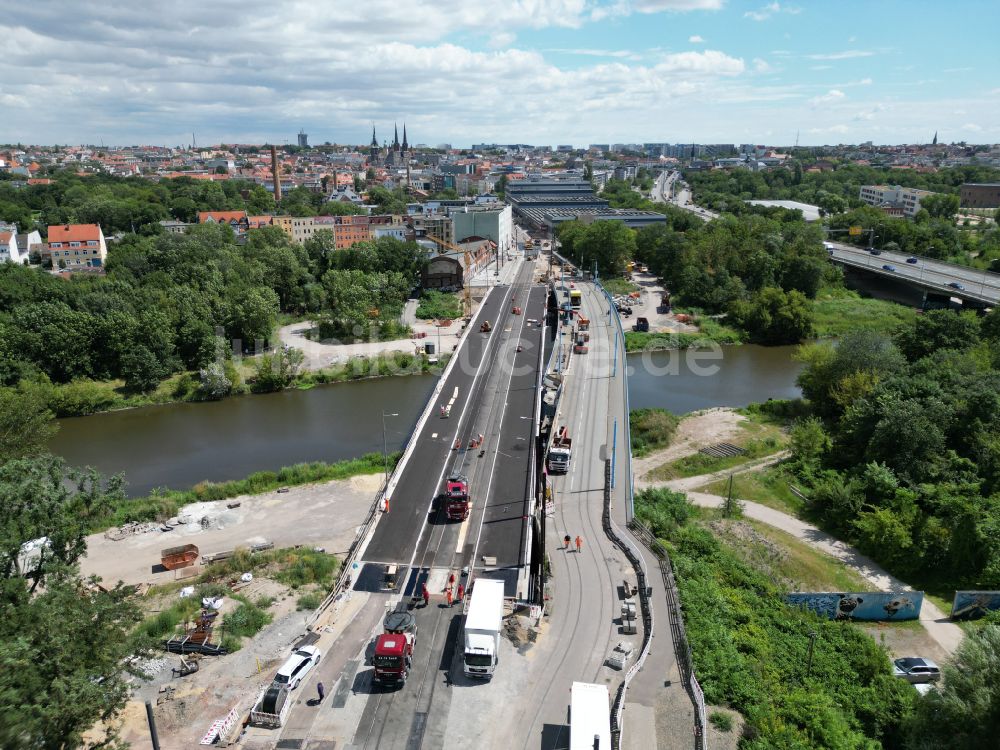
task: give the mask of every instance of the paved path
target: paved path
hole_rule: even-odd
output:
[[[763,505],[740,499],[744,515],[772,526],[835,558],[862,576],[880,590],[913,590],[911,586],[891,575],[869,558],[861,554],[857,550],[814,526],[795,517]],[[963,633],[935,604],[925,597],[921,608],[920,621],[930,636],[949,654],[954,653],[962,639]],[[664,486],[677,491],[684,491],[695,505],[703,507],[721,507],[726,500],[721,496],[702,492],[692,491],[693,487],[704,485],[730,473],[762,468],[767,462],[760,462],[719,473],[657,483],[649,483],[645,486]]]

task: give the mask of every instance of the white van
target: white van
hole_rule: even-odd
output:
[[[299,686],[307,673],[319,662],[321,654],[318,648],[307,644],[295,650],[278,671],[273,681],[274,685],[287,687],[289,690],[293,690]]]

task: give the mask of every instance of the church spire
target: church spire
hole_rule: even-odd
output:
[[[936,130],[933,138],[932,145],[937,145],[938,141],[938,134]],[[405,139],[405,125],[404,127],[404,141]]]
[[[409,150],[408,149],[407,134],[405,122],[404,123],[403,138],[402,145],[402,149],[404,152]]]
[[[373,122],[372,136],[371,147],[376,148],[378,148],[378,143],[376,138],[375,129],[374,123]]]
[[[400,145],[398,134],[398,127],[394,122],[394,133],[393,150],[398,152]]]

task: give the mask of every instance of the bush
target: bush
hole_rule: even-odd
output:
[[[271,621],[272,617],[267,611],[249,602],[244,602],[235,610],[224,618],[225,633],[230,636],[237,637],[252,637]]]
[[[675,530],[687,523],[693,511],[693,507],[684,493],[675,492],[664,488],[648,488],[639,492],[636,498],[636,516],[638,520],[649,528],[656,538],[666,538]]]
[[[424,290],[415,314],[418,319],[454,319],[461,316],[462,310],[461,300],[457,294],[450,294],[432,290]]]
[[[642,457],[655,450],[669,445],[677,429],[679,422],[679,418],[666,410],[658,408],[636,409],[630,412],[630,424],[632,451],[634,457]]]
[[[319,607],[323,600],[323,596],[317,592],[310,592],[300,596],[297,601],[297,610],[314,610]]]
[[[716,727],[719,731],[726,732],[730,732],[733,727],[733,720],[730,714],[717,711],[710,713],[708,718],[711,724]]]
[[[276,574],[275,578],[295,589],[310,584],[329,585],[339,566],[339,561],[335,556],[311,550],[300,549],[289,555],[285,561],[286,565],[283,570]]]

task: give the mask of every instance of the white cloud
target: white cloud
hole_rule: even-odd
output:
[[[834,67],[830,65],[813,65],[815,66],[810,66],[810,70],[817,71],[829,70]]]
[[[754,73],[769,73],[773,70],[769,63],[761,58],[754,58],[752,61]]]
[[[491,36],[488,42],[489,47],[496,49],[506,48],[512,45],[516,39],[516,35],[510,32],[497,32]]]
[[[820,95],[812,98],[808,101],[815,107],[820,105],[827,104],[843,100],[846,96],[843,92],[837,89],[830,89],[826,94]]]
[[[777,2],[771,2],[754,11],[748,11],[744,13],[744,17],[760,22],[766,20],[772,16],[779,13],[785,13],[795,15],[801,13],[801,8],[790,6],[782,6]]]
[[[961,129],[970,132],[979,133],[983,131],[982,126],[974,123],[966,123],[961,126]]]
[[[637,57],[633,53],[627,50],[609,50],[581,48],[553,48],[544,50],[546,52],[596,57],[631,58]]]
[[[840,52],[832,53],[811,54],[807,56],[811,59],[818,60],[838,60],[868,57],[873,56],[875,53],[871,51],[857,50],[848,50]]]
[[[694,44],[699,43],[703,43],[706,41],[699,35],[693,35],[689,37],[688,42]]]

